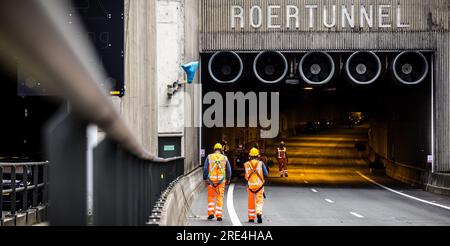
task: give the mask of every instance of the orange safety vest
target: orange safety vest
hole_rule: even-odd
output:
[[[260,191],[263,187],[265,182],[264,178],[263,169],[263,164],[261,161],[255,160],[250,160],[244,164],[246,174],[246,178],[248,183],[248,187],[251,192],[256,193]]]
[[[225,156],[221,154],[216,153],[208,155],[209,168],[208,166],[209,171],[208,176],[210,183],[215,187],[219,186],[225,179],[226,169],[227,160],[226,156]]]
[[[280,149],[281,148],[277,148],[278,154],[277,158],[280,159],[286,159],[286,148]]]

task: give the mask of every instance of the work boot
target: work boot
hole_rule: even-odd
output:
[[[214,215],[209,215],[208,218],[208,220],[210,220],[214,219]]]
[[[262,215],[257,215],[257,221],[258,223],[262,223]]]
[[[222,221],[223,220],[220,216],[219,218],[218,216],[217,221]]]
[[[249,219],[248,221],[249,223],[253,223],[254,221],[254,219]]]
[[[288,177],[288,174],[286,172],[285,177]]]
[[[283,178],[283,174],[280,174],[280,177]]]

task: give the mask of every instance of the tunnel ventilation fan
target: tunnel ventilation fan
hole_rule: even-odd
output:
[[[403,84],[409,85],[413,85],[421,83],[427,76],[429,71],[429,67],[428,62],[426,58],[422,53],[415,51],[405,51],[400,54],[394,59],[393,64],[393,73],[397,81]]]
[[[208,68],[209,73],[211,77],[215,82],[220,83],[235,83],[241,76],[243,72],[243,64],[242,60],[239,55],[234,52],[230,51],[222,51],[214,54],[209,61]]]
[[[346,73],[348,77],[353,83],[361,85],[367,85],[372,83],[376,81],[380,77],[382,69],[381,59],[373,52],[369,51],[359,51],[361,52],[356,52],[351,55],[348,59],[345,66]]]
[[[284,55],[279,52],[275,51],[266,51],[259,53],[255,59],[253,66],[253,70],[255,75],[261,82],[266,83],[272,84],[277,83],[284,79],[286,77],[288,70],[288,64],[287,60]]]
[[[335,65],[333,60],[331,56],[324,52],[310,52],[305,55],[301,60],[299,65],[299,69],[300,75],[303,80],[309,84],[314,85],[322,85],[327,83],[333,78],[335,71]]]

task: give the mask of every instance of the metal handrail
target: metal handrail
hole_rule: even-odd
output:
[[[43,183],[41,183],[36,186],[37,185],[31,185],[27,186],[27,190],[32,190],[36,188],[36,187],[39,188],[43,187],[45,184]],[[7,189],[9,190],[3,190],[2,194],[6,194],[11,193],[14,191],[11,189]],[[25,190],[25,188],[24,187],[20,187],[15,190],[17,192],[21,192]]]
[[[6,167],[17,166],[40,166],[45,165],[50,163],[47,161],[44,162],[16,162],[12,163],[8,162],[0,162],[0,167]]]
[[[20,57],[26,69],[41,81],[47,81],[46,85],[51,91],[68,99],[72,109],[84,117],[86,121],[95,124],[125,149],[141,159],[157,162],[168,162],[175,159],[164,160],[147,151],[132,133],[109,98],[101,84],[106,76],[94,55],[92,46],[87,39],[75,35],[83,30],[78,22],[71,25],[65,25],[64,14],[67,7],[65,1],[54,1],[40,0],[32,1],[17,0],[13,1],[0,1],[0,42],[11,57]]]
[[[35,207],[39,204],[47,204],[47,189],[48,181],[47,172],[50,161],[45,161],[43,162],[16,162],[12,163],[0,162],[0,178],[2,179],[0,183],[0,191],[1,195],[0,200],[0,219],[3,219],[2,214],[4,210],[4,196],[10,196],[10,204],[9,215],[16,215],[18,206],[21,203],[21,209],[25,211],[31,207]],[[3,190],[5,169],[7,169],[10,176],[11,188]],[[17,173],[18,168],[22,168],[21,179],[16,176],[21,173]],[[20,203],[17,202],[17,196],[22,199]],[[31,200],[28,200],[28,195],[31,191]],[[40,177],[42,174],[42,181],[39,183]],[[41,172],[39,169],[42,167]]]

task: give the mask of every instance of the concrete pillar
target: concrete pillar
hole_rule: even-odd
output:
[[[167,86],[178,80],[182,82],[185,78],[185,74],[180,65],[193,61],[199,60],[199,45],[198,41],[199,29],[199,12],[198,7],[200,3],[196,0],[156,0],[157,10],[157,55],[158,63],[157,70],[158,92],[158,137],[180,137],[182,142],[182,154],[186,157],[185,166],[186,173],[190,171],[199,165],[199,129],[194,126],[194,119],[199,116],[195,111],[197,99],[201,96],[199,91],[195,90],[195,85],[185,85],[177,92],[170,99],[167,94],[168,91]],[[198,75],[193,83],[198,85]],[[193,111],[194,115],[187,115]]]
[[[190,124],[193,127],[185,127],[185,151],[186,157],[185,170],[189,171],[196,167],[200,164],[199,152],[200,140],[200,127],[195,127],[194,120],[201,118],[201,90],[194,90],[192,86],[186,88],[186,91],[192,100],[189,105],[187,103],[185,107],[190,109],[193,113]],[[199,48],[200,18],[201,18],[199,9],[200,1],[194,0],[184,0],[184,18],[185,44],[184,48],[185,60],[188,61],[200,60],[199,55]],[[199,78],[200,70],[194,82],[196,84],[200,84]],[[200,89],[200,86],[196,87]],[[189,110],[185,111],[189,113]]]
[[[157,102],[158,90],[156,80],[156,67],[157,63],[156,56],[156,2],[145,0],[125,0],[125,73],[126,95],[120,103],[121,112],[124,118],[136,136],[147,150],[153,153],[157,153],[157,139],[158,124],[157,111],[158,107]]]

